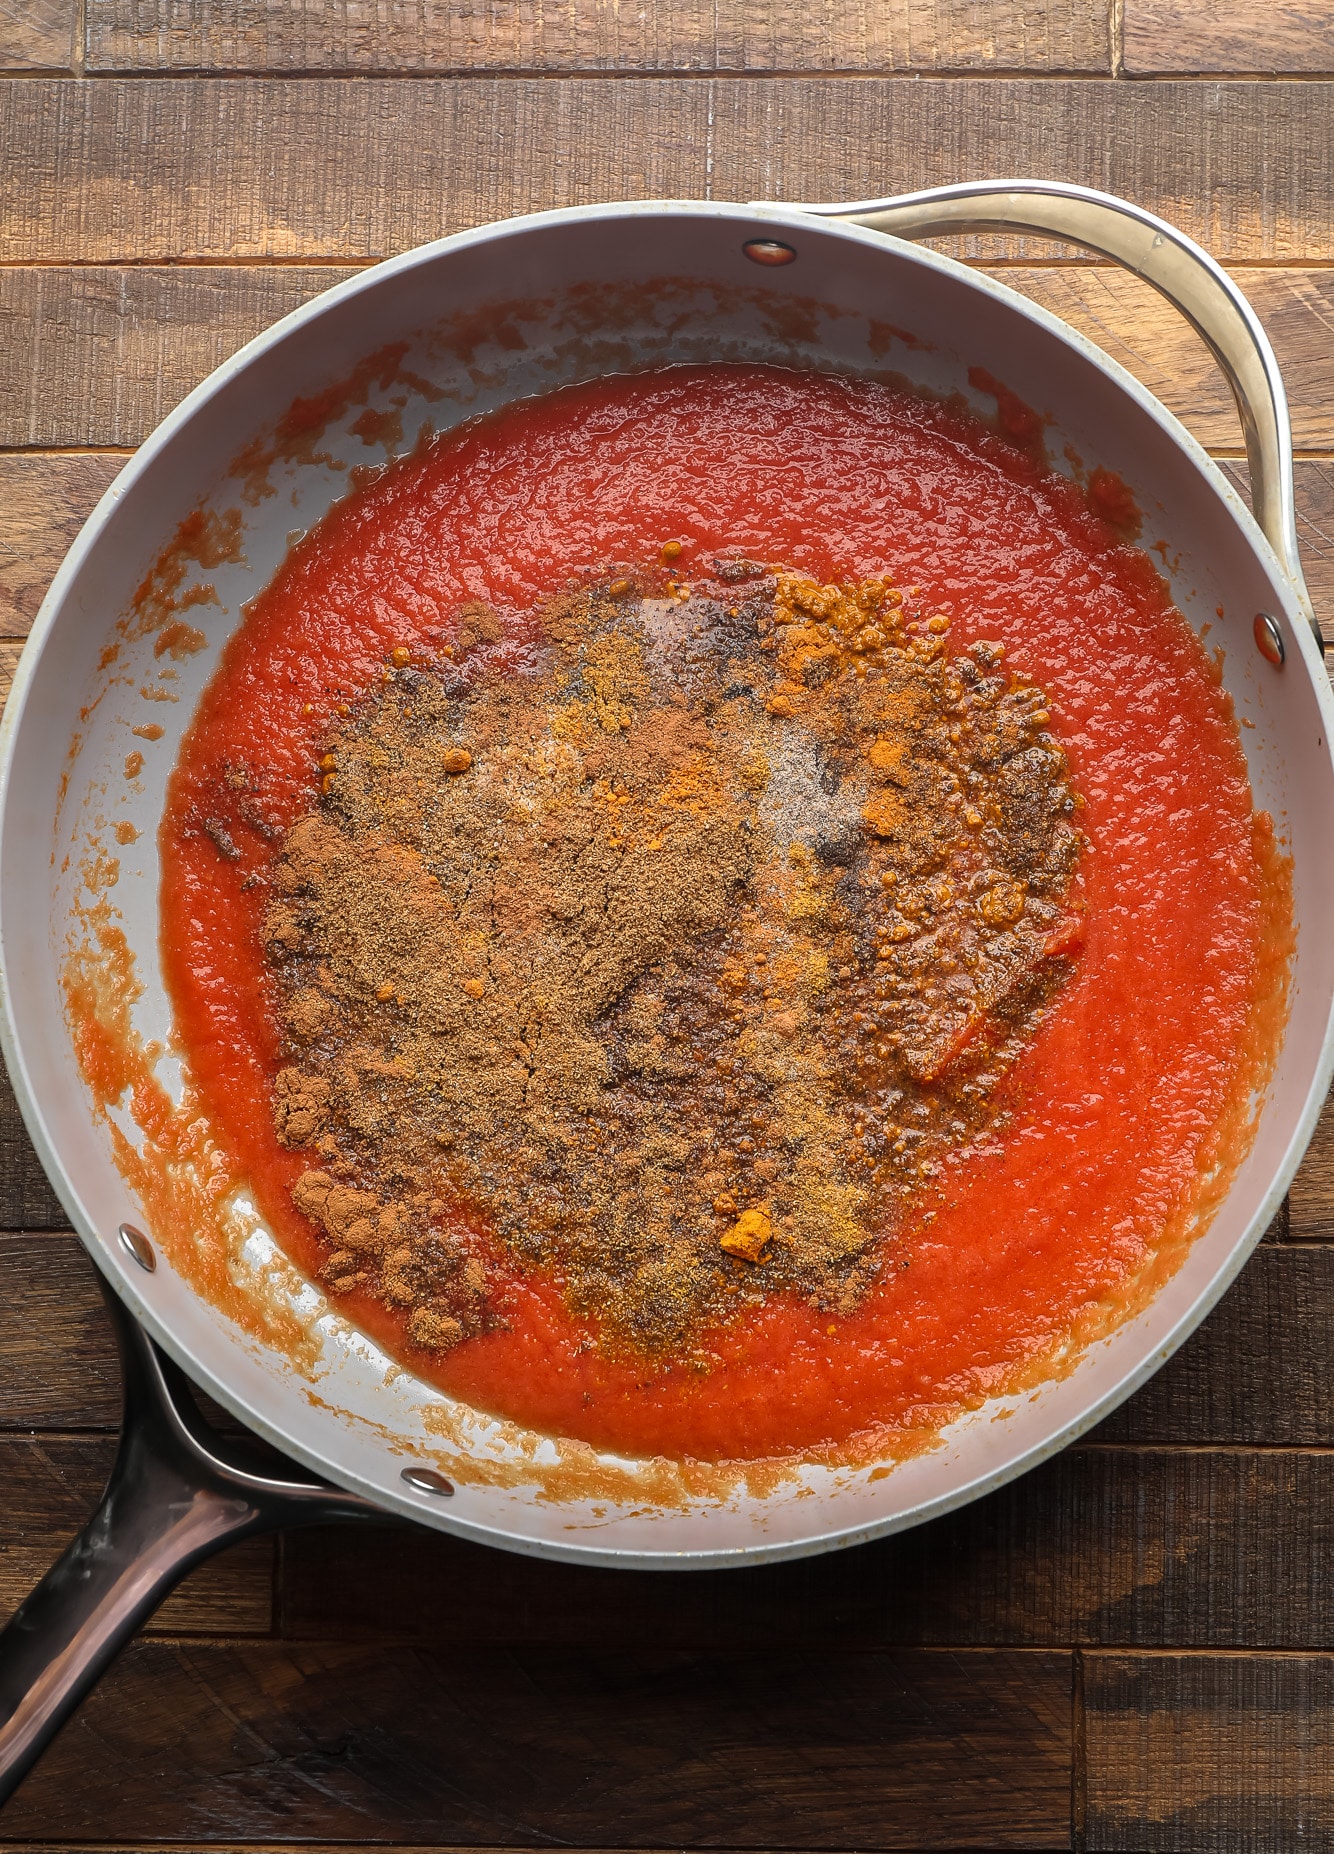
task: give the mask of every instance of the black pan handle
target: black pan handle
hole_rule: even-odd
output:
[[[184,1375],[162,1354],[104,1282],[123,1367],[124,1418],[119,1449],[101,1504],[88,1523],[0,1633],[0,1804],[9,1796],[120,1650],[192,1567],[229,1544],[264,1532],[348,1518],[387,1518],[372,1502],[312,1480],[270,1478],[245,1461],[245,1446],[218,1438],[201,1416]]]

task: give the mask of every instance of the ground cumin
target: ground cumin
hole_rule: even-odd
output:
[[[545,608],[519,661],[488,607],[465,608],[451,649],[427,665],[395,652],[380,683],[323,742],[313,808],[285,836],[267,916],[267,940],[287,1053],[273,1092],[279,1138],[312,1156],[293,1199],[329,1240],[324,1276],[334,1292],[365,1288],[408,1310],[411,1341],[440,1350],[489,1327],[497,1270],[553,1269],[595,1344],[704,1361],[709,1326],[775,1293],[846,1311],[890,1265],[908,1197],[996,1134],[995,1087],[1069,969],[1079,929],[1062,905],[1081,846],[1074,795],[1040,690],[1003,672],[998,644],[949,653],[947,618],[920,612],[886,579],[839,587],[727,560],[691,590],[646,569],[573,592]]]

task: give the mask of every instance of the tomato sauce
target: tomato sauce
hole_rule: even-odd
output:
[[[500,1302],[506,1325],[432,1361],[406,1347],[400,1315],[363,1295],[339,1302],[351,1318],[451,1394],[535,1428],[636,1455],[731,1459],[819,1449],[868,1433],[921,1428],[1013,1387],[1099,1307],[1117,1303],[1203,1189],[1203,1170],[1231,1159],[1220,1129],[1236,1100],[1265,966],[1265,819],[1256,823],[1236,723],[1213,666],[1144,555],[1122,544],[1072,483],[960,413],[880,384],[730,365],[609,379],[526,402],[425,445],[357,488],[295,547],[226,650],[174,769],[162,830],[162,950],[182,1047],[206,1110],[284,1246],[313,1273],[325,1250],[287,1195],[310,1159],[278,1145],[271,1112],[279,1036],[270,1007],[261,926],[276,837],[314,801],[320,740],[334,710],[376,681],[395,646],[429,655],[448,642],[461,604],[485,599],[514,622],[577,577],[681,543],[681,578],[725,549],[834,580],[888,574],[952,617],[951,647],[997,638],[1011,667],[1042,684],[1085,805],[1079,821],[1089,840],[1075,884],[1086,933],[1078,969],[1005,1085],[1010,1119],[998,1147],[949,1171],[895,1251],[901,1260],[847,1319],[781,1301],[716,1332],[707,1373],[604,1357],[566,1310],[557,1280],[510,1272]],[[234,860],[196,827],[201,817],[223,824]]]

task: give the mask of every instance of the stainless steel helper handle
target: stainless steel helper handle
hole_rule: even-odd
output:
[[[963,183],[884,199],[838,204],[800,205],[794,209],[911,239],[981,231],[1027,232],[1072,242],[1117,262],[1158,289],[1201,334],[1228,380],[1240,414],[1250,469],[1253,508],[1257,522],[1279,558],[1319,646],[1322,640],[1301,569],[1296,527],[1290,418],[1285,391],[1273,348],[1247,298],[1217,262],[1196,243],[1163,219],[1119,197],[1074,185],[1035,179]]]

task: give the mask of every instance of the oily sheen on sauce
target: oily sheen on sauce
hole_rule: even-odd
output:
[[[229,645],[180,754],[162,827],[162,951],[181,1042],[202,1101],[282,1243],[313,1273],[326,1250],[288,1196],[310,1159],[277,1143],[271,1093],[281,1051],[262,939],[272,839],[226,810],[238,857],[229,861],[185,821],[226,804],[226,767],[253,768],[272,831],[309,810],[330,712],[377,682],[394,647],[429,653],[447,640],[461,604],[483,599],[504,615],[527,613],[579,576],[680,543],[679,575],[736,551],[835,583],[886,574],[952,614],[952,647],[992,638],[1007,646],[1006,666],[1041,682],[1085,807],[1078,820],[1088,839],[1072,893],[1086,920],[1079,966],[1003,1087],[1011,1119],[1000,1147],[951,1170],[922,1198],[923,1222],[903,1232],[895,1265],[847,1318],[779,1299],[716,1332],[712,1370],[685,1372],[590,1348],[552,1278],[511,1270],[502,1289],[503,1325],[435,1358],[408,1348],[401,1313],[362,1294],[341,1303],[354,1320],[452,1395],[530,1426],[630,1453],[726,1460],[817,1449],[878,1431],[920,1431],[1014,1385],[1098,1305],[1115,1305],[1199,1189],[1202,1164],[1227,1163],[1218,1135],[1251,1044],[1265,968],[1267,821],[1255,818],[1235,721],[1213,666],[1151,569],[1032,448],[1017,448],[960,414],[884,385],[758,368],[711,367],[605,380],[524,403],[421,447],[351,493],[293,551]]]

